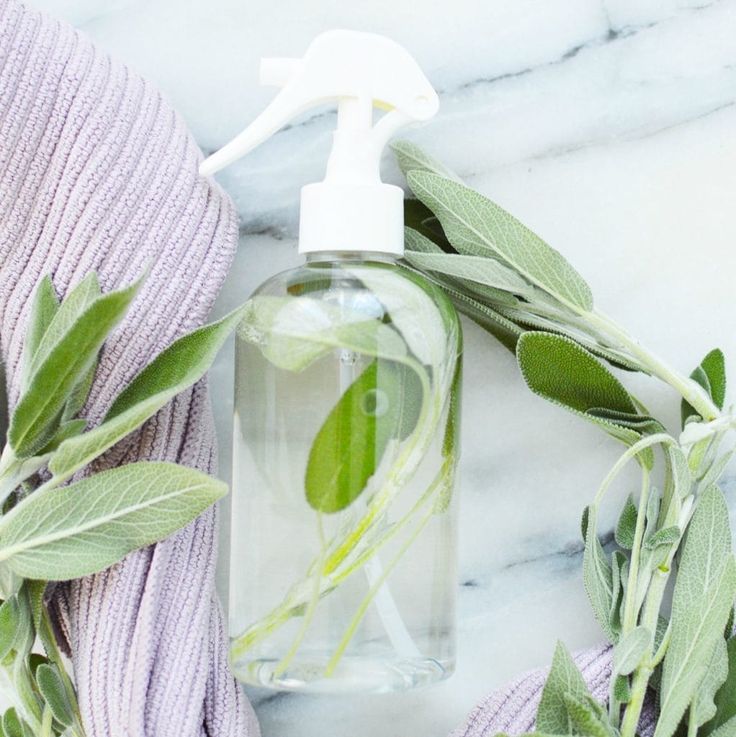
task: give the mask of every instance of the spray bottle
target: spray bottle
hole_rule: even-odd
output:
[[[441,291],[399,262],[403,252],[403,191],[380,180],[380,155],[391,136],[403,126],[432,117],[439,107],[438,97],[412,57],[399,45],[379,35],[339,30],[317,36],[302,59],[263,59],[261,81],[282,88],[269,106],[234,140],[201,164],[201,172],[208,176],[257,147],[299,114],[324,103],[337,103],[337,126],[324,180],[301,189],[299,251],[307,257],[303,265],[270,278],[251,295],[236,337],[233,494],[230,590],[231,667],[238,678],[253,685],[297,691],[396,691],[430,683],[448,676],[454,666],[457,499],[453,490],[458,449],[461,331],[454,309]],[[374,123],[375,107],[388,111]]]

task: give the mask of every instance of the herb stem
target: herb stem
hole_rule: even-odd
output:
[[[697,382],[682,375],[671,367],[662,359],[642,346],[639,341],[634,338],[613,320],[597,310],[585,314],[592,325],[608,334],[615,339],[656,376],[674,388],[698,413],[706,421],[711,421],[719,417],[721,412],[712,400]]]

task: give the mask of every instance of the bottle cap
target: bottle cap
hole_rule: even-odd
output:
[[[440,104],[437,94],[411,55],[400,45],[380,35],[344,30],[332,30],[316,36],[303,58],[262,58],[260,74],[261,83],[282,88],[270,104],[243,132],[201,164],[200,174],[211,175],[238,159],[265,141],[295,117],[314,107],[337,102],[337,128],[323,181],[302,187],[301,194],[299,253],[323,251],[373,251],[401,255],[403,251],[403,193],[401,188],[381,182],[380,162],[383,149],[391,137],[402,127],[434,117]],[[387,111],[374,123],[375,107]]]

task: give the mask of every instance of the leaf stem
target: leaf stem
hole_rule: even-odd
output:
[[[597,310],[585,314],[592,325],[613,337],[647,368],[656,376],[674,388],[698,413],[706,421],[711,421],[719,417],[721,413],[712,400],[697,382],[680,374],[666,362],[655,354],[643,347],[640,342],[633,337],[613,320]]]

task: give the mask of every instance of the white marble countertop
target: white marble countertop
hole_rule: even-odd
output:
[[[454,0],[374,0],[370,3],[206,0],[32,0],[32,4],[66,18],[159,85],[187,120],[205,151],[214,150],[243,128],[274,93],[256,86],[260,55],[300,55],[315,33],[334,26],[387,33],[413,51],[442,96],[439,118],[410,136],[541,234],[572,261],[591,284],[598,304],[683,370],[689,370],[716,344],[736,363],[736,204],[736,1],[678,0]],[[480,697],[520,671],[547,663],[558,637],[574,649],[591,645],[602,637],[587,607],[581,579],[580,511],[621,449],[588,425],[530,395],[520,379],[512,356],[474,326],[466,323],[466,372],[464,397],[458,671],[447,683],[420,693],[355,699],[253,694],[265,737],[445,737]],[[220,312],[244,299],[264,277],[297,262],[294,237],[299,185],[320,178],[335,115],[328,111],[302,120],[220,177],[237,202],[242,218],[241,249],[217,308]],[[215,369],[212,383],[225,472],[228,465],[231,364],[225,351]],[[659,415],[676,423],[679,404],[669,391],[638,377],[633,382]],[[396,181],[396,166],[386,161],[387,179]],[[728,485],[736,491],[733,471]]]

